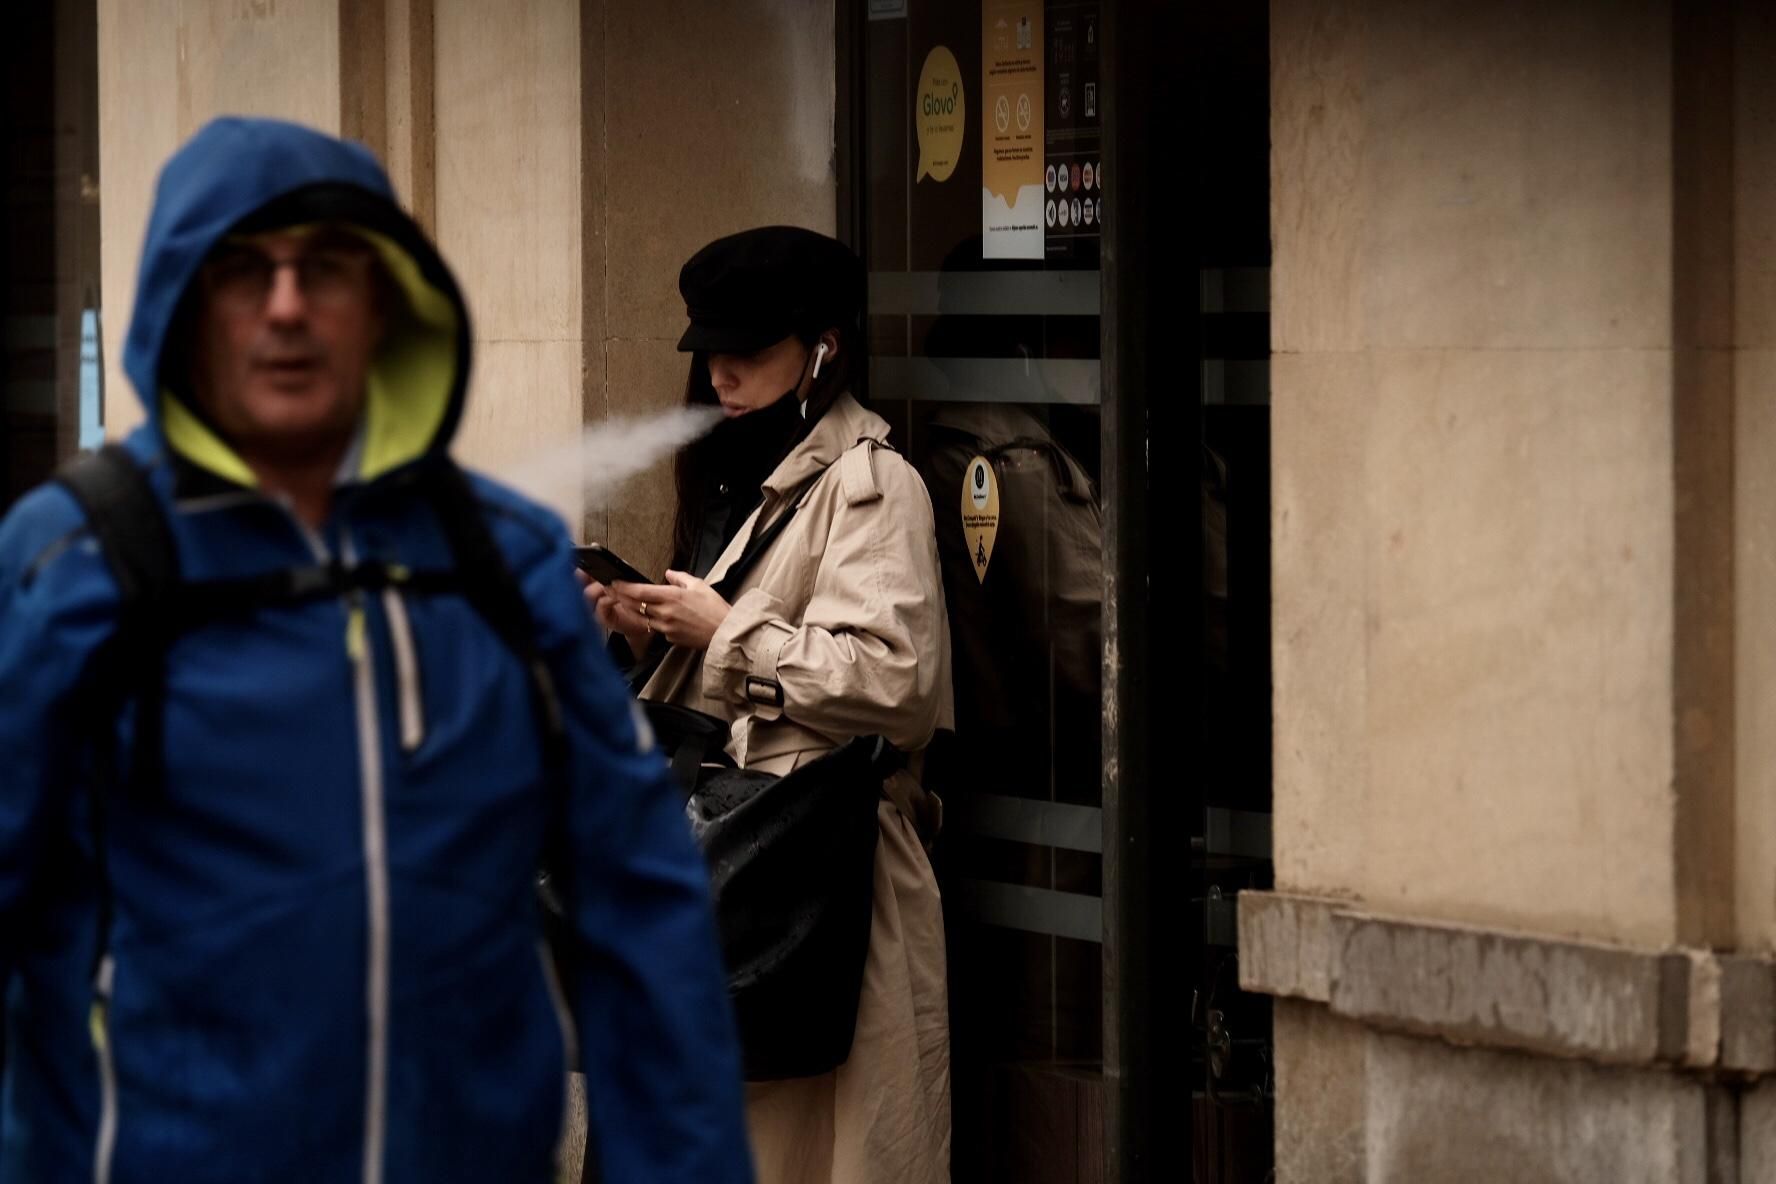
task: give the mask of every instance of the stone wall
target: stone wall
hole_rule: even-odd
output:
[[[1776,730],[1763,725],[1776,680],[1776,561],[1770,349],[1776,329],[1776,16],[1748,0],[1463,4],[1450,0],[1272,0],[1275,849],[1277,893],[1242,900],[1242,981],[1284,997],[1277,1019],[1279,1180],[1741,1180],[1776,1178],[1759,1078],[1776,1067],[1770,953],[1776,946]]]

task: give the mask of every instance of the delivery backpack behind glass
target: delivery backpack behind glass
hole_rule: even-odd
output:
[[[954,649],[958,739],[947,778],[949,784],[1019,787],[1046,797],[1046,787],[1073,804],[1096,805],[1100,782],[1101,632],[1101,518],[1096,489],[1082,466],[1035,417],[1015,405],[945,405],[929,422],[920,467],[936,511],[937,538]],[[965,526],[964,516],[978,498],[983,508],[992,501],[993,539]]]

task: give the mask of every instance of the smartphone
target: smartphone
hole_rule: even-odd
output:
[[[597,581],[608,586],[617,580],[643,584],[653,584],[658,582],[645,575],[604,546],[596,543],[588,546],[574,548],[576,566]]]

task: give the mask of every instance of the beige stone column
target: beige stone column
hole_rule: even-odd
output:
[[[1769,951],[1776,926],[1776,752],[1759,705],[1771,698],[1776,437],[1757,336],[1776,313],[1772,236],[1749,220],[1771,205],[1776,38],[1758,6],[1640,0],[1468,5],[1449,0],[1272,0],[1275,895],[1242,902],[1242,975],[1251,986],[1312,1001],[1280,1006],[1277,1029],[1279,1180],[1716,1180],[1732,1150],[1733,1098],[1708,1083],[1713,1066],[1772,1061],[1776,1045],[1743,1025],[1770,1014],[1768,963],[1724,957],[1739,948]],[[1514,1051],[1463,1051],[1425,1036]]]

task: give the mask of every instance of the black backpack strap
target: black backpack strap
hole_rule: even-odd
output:
[[[766,526],[755,534],[741,554],[712,588],[731,604],[740,583],[748,572],[783,532],[795,515],[815,481],[819,479],[819,475],[799,488],[790,497],[788,507]]]
[[[112,887],[108,873],[108,794],[127,783],[140,786],[158,779],[163,745],[164,657],[172,606],[182,582],[173,536],[144,473],[123,447],[113,444],[65,465],[56,478],[80,506],[119,589],[117,625],[111,643],[88,681],[83,705],[97,725],[88,813],[96,877],[96,937],[92,969],[95,976],[108,949],[113,910]],[[119,709],[133,691],[137,701],[133,765],[127,775],[118,765],[114,728]]]
[[[275,570],[248,577],[184,582],[176,605],[170,606],[169,636],[175,636],[217,620],[247,615],[262,609],[303,604],[308,601],[338,599],[354,592],[378,593],[390,588],[418,595],[465,594],[466,577],[454,570],[414,570],[376,560],[365,560],[349,565],[337,561]]]
[[[545,759],[555,771],[565,766],[566,736],[560,700],[552,674],[537,645],[534,621],[517,582],[486,523],[485,512],[465,473],[445,456],[428,461],[421,480],[450,545],[460,593],[526,667],[543,732]]]
[[[122,677],[119,699],[135,691],[137,710],[131,782],[139,785],[157,780],[163,746],[164,657],[182,578],[172,533],[143,470],[122,446],[111,444],[64,467],[56,478],[80,504],[120,591],[118,625],[113,644],[116,674]]]

